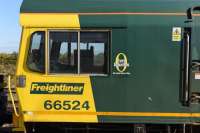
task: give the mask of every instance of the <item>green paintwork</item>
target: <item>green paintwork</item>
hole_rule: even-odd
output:
[[[183,28],[189,26],[183,22],[186,20],[186,16],[145,16],[123,15],[119,15],[117,16],[80,16],[81,27],[88,27],[109,28],[112,32],[112,40],[111,49],[112,60],[110,66],[113,69],[108,77],[91,77],[93,86],[93,90],[95,101],[97,111],[110,112],[160,112],[181,113],[200,112],[200,105],[191,105],[196,107],[183,107],[179,99],[180,95],[179,89],[180,71],[180,53],[182,42],[172,42],[172,28],[178,26]],[[127,117],[113,117],[99,116],[99,121],[102,122],[138,122],[137,121],[150,123],[149,121],[156,123],[186,123],[193,119],[195,121],[199,119],[187,118],[180,118],[176,117],[172,118],[153,117],[149,118]],[[111,73],[116,71],[114,65],[116,55],[121,52],[126,53],[130,66],[127,71],[131,73],[130,75],[115,75]],[[198,85],[200,85],[199,81],[196,81]],[[200,92],[200,88],[196,91]]]
[[[187,124],[191,123],[191,118],[187,117],[183,118],[169,117],[121,117],[105,116],[107,117],[103,116],[102,117],[98,117],[100,118],[98,119],[100,123],[113,123],[113,121],[120,123],[145,123],[150,124],[155,123],[170,124],[174,123],[172,124],[189,123]]]
[[[42,0],[24,0],[22,5],[21,8],[21,13],[28,12],[54,12],[52,13],[59,12],[185,12],[186,9],[191,6],[198,5],[200,1],[198,0]]]

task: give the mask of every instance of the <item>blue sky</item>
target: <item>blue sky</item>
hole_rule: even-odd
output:
[[[21,28],[19,24],[19,14],[20,6],[22,2],[22,0],[1,0],[0,9],[0,52],[8,52],[10,53],[14,51],[18,52],[19,42],[20,40]]]

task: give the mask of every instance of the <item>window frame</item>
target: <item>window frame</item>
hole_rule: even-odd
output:
[[[47,52],[47,58],[46,56],[47,60],[47,67],[46,65],[47,70],[45,71],[47,71],[47,75],[77,75],[78,74],[78,70],[77,71],[77,73],[54,73],[50,72],[50,54],[49,50],[50,40],[50,32],[77,32],[78,36],[77,41],[77,50],[79,51],[79,33],[77,30],[50,30],[46,31],[48,32],[48,36],[47,40],[48,38],[46,50]],[[79,59],[79,52],[78,53],[77,57],[78,56]],[[79,60],[78,62],[78,67],[79,66]],[[78,68],[77,66],[77,70]]]
[[[28,50],[26,56],[27,54],[26,59],[26,67],[29,71],[34,72],[40,74],[46,74],[46,59],[47,61],[46,56],[46,41],[47,37],[46,39],[47,35],[46,37],[46,31],[42,30],[37,30],[39,31],[35,31],[31,33],[30,38],[28,42]],[[29,66],[28,62],[29,54],[31,50],[32,46],[33,37],[35,33],[44,33],[44,70],[43,71],[39,71],[31,69]]]
[[[47,75],[74,75],[74,76],[78,75],[82,75],[85,76],[83,75],[96,76],[106,76],[110,75],[110,68],[111,52],[110,53],[111,45],[111,30],[107,29],[101,29],[97,30],[93,29],[74,30],[57,29],[55,30],[50,29],[48,30],[47,31],[47,42],[46,46],[47,58],[46,56],[47,63],[45,68],[46,68]],[[78,63],[77,68],[77,73],[54,73],[50,72],[50,58],[49,54],[50,54],[49,50],[50,40],[50,33],[52,32],[76,32],[78,36],[76,37],[78,37],[77,42],[77,51],[78,49],[77,58],[78,56],[77,62],[78,60],[77,65]],[[106,47],[108,48],[103,52],[107,52],[106,63],[107,63],[106,65],[107,69],[105,74],[101,73],[103,74],[94,73],[90,72],[92,73],[80,73],[80,33],[82,32],[106,32],[108,35],[108,43]]]
[[[91,76],[106,76],[110,75],[110,65],[111,51],[110,53],[111,45],[111,30],[107,29],[104,29],[100,30],[102,29],[97,30],[93,29],[82,29],[84,30],[80,30],[79,33],[80,34],[82,32],[97,32],[95,33],[100,32],[105,32],[109,35],[107,36],[108,38],[108,43],[106,47],[104,52],[108,53],[105,55],[107,55],[106,60],[107,58],[106,63],[107,63],[106,66],[107,64],[106,72],[105,74],[101,73],[103,74],[99,73],[79,73],[80,75],[84,75],[84,74],[88,75],[89,74]],[[80,48],[80,40],[79,41],[79,46]],[[79,48],[79,53],[80,53],[80,49]],[[79,70],[80,72],[80,68],[79,66]],[[80,60],[79,63],[80,65]],[[80,39],[80,35],[79,38]],[[79,57],[80,59],[80,56]]]

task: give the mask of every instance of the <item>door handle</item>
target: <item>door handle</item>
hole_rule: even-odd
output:
[[[192,69],[193,70],[199,69],[197,70],[200,71],[200,60],[192,60],[192,67],[191,65]]]

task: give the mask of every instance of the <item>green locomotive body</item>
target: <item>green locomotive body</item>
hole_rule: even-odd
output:
[[[66,74],[73,73],[72,77],[77,84],[82,75],[88,74],[91,84],[92,92],[88,95],[93,95],[95,112],[87,112],[87,115],[97,115],[97,122],[91,121],[91,123],[124,123],[128,124],[141,123],[150,124],[148,123],[165,124],[192,124],[200,122],[200,47],[200,19],[198,14],[200,2],[199,0],[124,0],[58,0],[60,1],[50,0],[43,1],[37,0],[24,0],[21,7],[21,14],[47,14],[61,15],[59,14],[78,15],[79,27],[64,27],[60,26],[56,27],[53,24],[55,20],[48,20],[53,22],[51,26],[40,24],[40,18],[33,21],[38,22],[37,26],[27,24],[23,27],[30,28],[41,28],[45,27],[49,33],[46,37],[48,47],[51,48],[48,44],[57,36],[57,43],[63,39],[57,33],[63,31],[77,32],[78,42],[78,48],[68,47],[68,51],[74,50],[73,54],[68,54],[67,59],[72,59],[78,67],[78,71],[65,67],[66,71],[61,71],[65,66],[61,67],[61,64],[51,67],[53,61],[60,60],[57,54],[49,55],[53,52],[59,52],[62,48],[61,44],[53,48],[58,50],[50,51],[46,56],[45,60],[50,60],[45,67],[46,76],[48,76],[48,72],[54,74]],[[40,89],[33,89],[32,95],[40,93],[48,95],[50,92],[36,92]],[[52,79],[47,83],[60,83]],[[30,84],[37,83],[39,86],[39,81],[35,81]],[[77,39],[71,37],[72,42]],[[56,95],[57,91],[50,95]],[[78,51],[78,60],[76,55]]]

